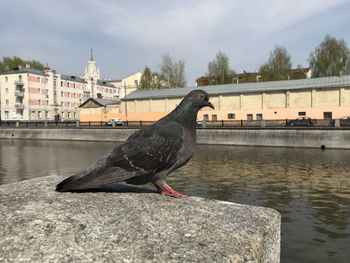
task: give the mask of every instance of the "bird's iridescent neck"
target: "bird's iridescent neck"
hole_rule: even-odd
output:
[[[192,103],[188,102],[181,102],[167,117],[187,127],[191,127],[192,125],[195,129],[196,124],[197,114],[199,109],[198,108],[193,106]]]

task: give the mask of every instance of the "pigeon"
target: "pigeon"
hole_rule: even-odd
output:
[[[165,182],[165,178],[172,172],[186,164],[191,158],[194,153],[196,144],[196,126],[197,114],[200,109],[207,106],[214,109],[205,90],[194,90],[187,94],[176,108],[170,113],[151,125],[143,127],[134,133],[123,143],[119,145],[114,149],[105,157],[99,160],[85,170],[74,175],[60,182],[56,187],[56,191],[62,192],[73,191],[82,191],[94,189],[118,182],[125,182],[128,184],[140,185],[148,183],[152,183],[156,188],[158,193],[164,196],[170,196],[176,198],[180,198],[186,196],[177,192],[173,189]]]

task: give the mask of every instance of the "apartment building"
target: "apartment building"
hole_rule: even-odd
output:
[[[0,118],[2,121],[11,120],[28,120],[32,121],[45,120],[75,120],[79,119],[79,105],[87,99],[90,98],[116,99],[118,96],[116,88],[112,85],[98,79],[92,79],[86,80],[77,76],[60,74],[55,71],[47,68],[43,71],[32,69],[28,67],[13,70],[0,75]]]

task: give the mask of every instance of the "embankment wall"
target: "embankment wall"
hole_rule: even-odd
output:
[[[197,143],[202,144],[227,145],[256,146],[291,147],[298,147],[319,148],[323,145],[325,148],[346,149],[350,149],[350,130],[332,129],[327,130],[323,129],[268,129],[197,129]],[[0,138],[27,139],[57,140],[94,141],[117,141],[121,142],[126,140],[136,129],[120,128],[115,129],[111,128],[103,129],[82,129],[78,128],[62,129],[45,128],[41,129],[11,128],[2,128],[0,131]]]

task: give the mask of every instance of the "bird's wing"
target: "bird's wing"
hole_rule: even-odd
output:
[[[183,144],[183,128],[178,124],[174,122],[170,122],[159,125],[151,126],[137,132],[128,138],[126,142],[113,150],[107,159],[107,165],[120,167],[128,171],[132,171],[139,172],[143,175],[156,172],[163,169],[171,166],[176,161],[177,155]]]
[[[183,146],[183,128],[178,124],[174,122],[168,122],[160,125],[159,123],[145,128],[136,132],[128,138],[126,142],[117,147],[104,159],[99,161],[85,171],[69,178],[63,181],[58,188],[63,190],[81,190],[96,187],[115,182],[123,181],[128,179],[137,177],[152,176],[157,173],[170,167],[176,162],[178,153]]]

